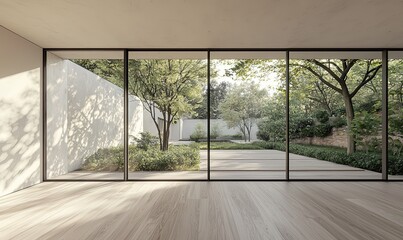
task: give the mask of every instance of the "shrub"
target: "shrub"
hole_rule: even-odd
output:
[[[286,128],[285,120],[283,118],[279,119],[275,119],[265,118],[260,121],[259,121],[257,125],[258,127],[257,135],[258,139],[266,141],[272,140],[270,141],[280,141],[284,140],[284,139]]]
[[[123,146],[118,147],[104,148],[100,149],[96,152],[90,156],[85,159],[82,168],[83,170],[96,171],[122,171],[124,167],[124,157]]]
[[[187,170],[198,170],[200,162],[200,157],[199,148],[194,145],[190,146],[171,146],[168,151],[161,151],[156,148],[152,148],[147,151],[142,151],[142,150],[130,152],[129,155],[129,166],[131,167],[130,171],[164,171]]]
[[[210,135],[211,139],[216,139],[220,136],[221,132],[220,134],[220,129],[219,125],[215,124],[214,124],[211,129]]]
[[[195,141],[199,141],[199,139],[203,139],[207,138],[206,133],[206,131],[203,125],[204,124],[198,123],[195,128],[194,132],[190,135],[190,140]]]
[[[325,137],[331,134],[332,130],[332,128],[330,124],[326,123],[322,123],[317,125],[316,125],[314,129],[314,136],[321,137]]]
[[[318,121],[319,122],[323,124],[328,122],[329,120],[329,113],[326,111],[318,111],[315,113],[315,117]]]
[[[290,144],[289,151],[291,153],[297,154],[322,160],[350,166],[377,172],[381,172],[382,168],[381,159],[381,154],[378,152],[356,152],[350,155],[347,154],[344,148],[331,147],[323,146],[307,145],[297,144]],[[389,152],[389,174],[396,175],[403,175],[403,159],[400,157]],[[285,143],[275,142],[264,142],[254,142],[253,144],[259,145],[263,148],[268,149],[272,149],[276,150],[285,151]]]
[[[157,146],[149,147],[147,151],[134,145],[129,145],[129,167],[130,171],[163,171],[186,170],[196,170],[199,168],[200,160],[200,155],[198,145],[180,146],[170,146],[169,151],[160,151]],[[124,165],[123,147],[114,147],[108,148],[100,149],[95,153],[87,158],[82,168],[85,170],[98,171],[123,171]]]
[[[342,117],[338,116],[330,119],[330,124],[332,127],[339,128],[347,125],[347,122],[345,117]]]
[[[290,137],[291,139],[309,137],[313,137],[314,135],[314,121],[312,118],[304,116],[295,116],[297,117],[290,118]]]
[[[139,149],[147,150],[151,147],[158,145],[158,141],[159,141],[158,137],[151,135],[151,133],[147,132],[143,132],[141,133],[140,134],[140,138],[136,138],[135,140]]]

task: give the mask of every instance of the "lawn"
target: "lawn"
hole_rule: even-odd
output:
[[[265,149],[265,148],[255,143],[246,143],[226,142],[211,142],[210,145],[210,149],[213,150],[261,150]],[[198,142],[200,143],[196,143],[202,151],[207,149],[207,142]]]

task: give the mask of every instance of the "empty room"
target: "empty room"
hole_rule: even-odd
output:
[[[0,239],[97,239],[231,239],[319,239],[366,239],[403,240],[403,3],[399,0],[382,1],[360,0],[253,0],[249,1],[143,0],[65,0],[49,1],[0,0]]]

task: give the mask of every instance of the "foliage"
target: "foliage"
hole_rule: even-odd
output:
[[[156,148],[152,148],[147,151],[129,151],[129,165],[131,171],[165,171],[188,170],[198,170],[200,162],[200,156],[199,149],[193,145],[191,146],[171,146],[168,151],[161,151]]]
[[[261,102],[267,100],[267,91],[259,89],[259,85],[252,82],[247,83],[243,83],[232,88],[229,92],[224,100],[220,105],[219,108],[221,116],[226,123],[229,128],[237,127],[241,131],[244,136],[245,141],[250,141],[251,128],[255,125],[257,119],[261,117],[262,108],[261,106]]]
[[[138,97],[142,102],[145,110],[149,112],[157,129],[160,142],[160,149],[164,151],[168,150],[168,146],[170,129],[171,124],[175,122],[180,118],[186,115],[191,116],[202,100],[202,90],[206,80],[206,62],[202,60],[161,59],[155,60],[130,60],[129,73],[129,93]],[[160,118],[163,124],[158,123]],[[162,116],[157,113],[160,112]]]
[[[123,146],[118,147],[104,148],[100,149],[96,152],[90,156],[85,159],[82,168],[83,170],[96,171],[123,171],[124,165],[124,157]]]
[[[165,59],[149,60],[135,60],[131,59],[129,62],[129,94],[139,97],[144,106],[145,110],[149,112],[158,131],[159,142],[161,150],[167,150],[171,124],[185,115],[190,116],[195,113],[195,109],[199,106],[202,100],[202,91],[207,79],[207,70],[206,61],[202,60]],[[102,59],[98,60],[82,59],[72,60],[77,64],[85,68],[103,78],[123,88],[123,60],[116,60]],[[159,124],[159,118],[162,118],[163,124]]]
[[[213,124],[212,129],[211,127],[210,137],[211,139],[215,139],[219,138],[219,137],[221,134],[220,126],[217,124]]]
[[[336,116],[338,117],[333,117],[329,119],[329,122],[331,126],[336,128],[340,128],[344,126],[346,126],[346,119],[344,117]]]
[[[90,71],[104,79],[122,88],[124,84],[123,67],[123,59],[72,59],[71,61]]]
[[[142,149],[146,151],[151,147],[158,145],[158,137],[153,136],[151,133],[147,132],[144,132],[140,133],[140,138],[136,138],[135,140],[139,149]]]
[[[378,152],[362,152],[358,151],[352,154],[347,154],[344,148],[340,148],[323,146],[319,146],[296,144],[290,144],[289,152],[292,153],[327,161],[359,168],[377,172],[381,172],[382,165],[381,162],[381,154]],[[397,156],[393,155],[389,155],[389,174],[398,175],[403,175],[403,159]],[[255,142],[254,144],[258,145],[266,149],[273,149],[283,151],[285,151],[285,144],[277,142]]]
[[[315,117],[318,121],[318,122],[323,124],[328,122],[329,120],[329,113],[326,111],[322,110],[315,112]]]
[[[199,170],[200,156],[198,145],[182,146],[171,146],[168,151],[162,151],[155,147],[149,147],[147,151],[134,145],[129,145],[129,171],[164,171],[187,170]],[[123,147],[112,147],[110,148],[99,149],[97,152],[85,159],[82,169],[84,170],[97,171],[123,171],[124,165],[124,152]]]
[[[328,123],[322,123],[315,125],[314,130],[314,136],[319,137],[325,137],[331,134],[332,130],[332,126]]]
[[[355,137],[358,144],[367,152],[369,151],[370,145],[376,138],[380,129],[380,117],[374,113],[370,113],[366,111],[358,112],[357,113],[352,123],[351,132]]]
[[[204,125],[200,123],[198,123],[195,128],[194,131],[190,136],[190,140],[198,142],[200,139],[206,139],[207,137],[206,131]]]
[[[224,81],[219,83],[216,81],[212,80],[210,84],[210,118],[213,119],[218,119],[219,117],[219,104],[224,100],[231,85],[230,83]],[[193,114],[193,118],[200,119],[207,119],[207,100],[208,96],[207,92],[207,88],[205,88],[203,94],[203,98],[199,107],[195,109],[195,114]]]
[[[215,150],[254,150],[265,149],[260,146],[254,143],[246,143],[226,142],[211,142],[210,145],[210,149]],[[201,150],[206,150],[207,148],[207,143],[198,143],[199,146]]]

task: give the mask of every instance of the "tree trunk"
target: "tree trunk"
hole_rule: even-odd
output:
[[[170,124],[169,122],[165,123],[167,124],[166,131],[164,133],[164,138],[163,151],[167,151],[169,147],[169,143],[170,129]]]
[[[167,129],[168,129],[167,124],[167,117],[165,111],[163,114],[163,128],[162,145],[160,146],[160,150],[162,151],[166,151],[168,150],[168,146],[167,135],[169,138],[169,136]]]
[[[352,126],[352,122],[354,118],[354,110],[352,101],[347,90],[343,90],[342,94],[345,105],[346,114],[347,126],[348,130],[347,139],[347,154],[349,155],[355,152],[356,148],[354,137],[351,131]]]
[[[251,138],[250,139],[251,131],[250,127],[246,127],[247,132],[248,136],[248,142],[250,142]]]

